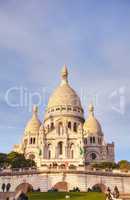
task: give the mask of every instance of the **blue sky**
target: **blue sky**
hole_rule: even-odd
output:
[[[18,88],[15,92],[10,93],[9,100],[12,103],[19,103],[20,99],[20,91],[24,91],[22,96],[33,94],[37,92],[43,97],[39,107],[39,117],[43,122],[44,116],[44,112],[49,95],[59,82],[60,71],[64,63],[68,64],[70,82],[81,98],[83,106],[85,110],[85,118],[87,114],[87,107],[89,102],[93,101],[95,105],[95,114],[101,123],[107,141],[114,141],[116,145],[116,160],[125,159],[130,160],[129,156],[130,144],[130,64],[130,0],[111,0],[107,1],[99,0],[54,0],[24,0],[20,1],[14,0],[0,0],[0,152],[9,152],[15,143],[19,143],[23,133],[26,123],[31,116],[30,107],[38,101],[37,97],[32,98],[32,102],[15,107],[10,106],[7,101],[7,95],[10,88]]]

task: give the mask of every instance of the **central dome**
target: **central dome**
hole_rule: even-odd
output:
[[[56,89],[53,93],[49,100],[47,108],[49,108],[61,105],[67,105],[76,106],[80,108],[81,108],[81,103],[79,98],[75,91],[67,84],[62,84],[64,85],[61,85],[58,87]]]
[[[62,70],[61,75],[61,82],[59,86],[55,89],[52,95],[49,99],[49,100],[46,111],[48,111],[52,109],[57,108],[58,111],[58,107],[62,109],[63,105],[64,107],[64,111],[66,106],[70,106],[71,108],[75,108],[79,109],[79,113],[81,111],[83,114],[83,110],[82,108],[80,99],[76,93],[71,87],[68,82],[68,71],[66,65],[65,65]]]

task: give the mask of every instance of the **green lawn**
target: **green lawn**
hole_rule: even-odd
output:
[[[93,192],[87,193],[79,193],[81,192],[74,193],[54,192],[49,192],[47,193],[31,193],[27,196],[29,196],[29,200],[63,200],[67,199],[65,197],[66,195],[70,195],[70,198],[67,200],[105,200],[105,198],[104,194],[100,193],[91,193]]]

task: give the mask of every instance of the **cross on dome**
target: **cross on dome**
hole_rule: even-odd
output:
[[[67,65],[65,63],[64,65],[61,72],[61,76],[62,82],[61,80],[61,85],[69,83],[68,82],[68,72]]]
[[[37,116],[38,110],[38,106],[37,105],[33,105],[33,110],[32,108],[33,116]]]
[[[88,109],[89,113],[89,116],[94,116],[94,106],[91,102],[91,105],[90,103]]]

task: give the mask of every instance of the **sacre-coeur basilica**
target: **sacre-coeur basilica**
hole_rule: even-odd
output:
[[[84,110],[83,110],[79,96],[76,93],[71,87],[68,80],[68,70],[66,66],[64,66],[61,72],[61,81],[50,97],[47,107],[45,111],[45,115],[43,121],[40,121],[38,114],[38,107],[36,106],[33,107],[33,111],[31,119],[28,121],[24,131],[22,140],[19,145],[15,145],[13,151],[24,154],[26,158],[33,159],[36,163],[38,167],[42,167],[46,164],[47,166],[54,165],[74,165],[76,166],[83,165],[95,162],[114,162],[115,160],[114,143],[107,143],[105,140],[103,131],[100,122],[96,118],[94,112],[94,106],[91,104],[89,105],[87,113],[87,117],[84,116]]]

